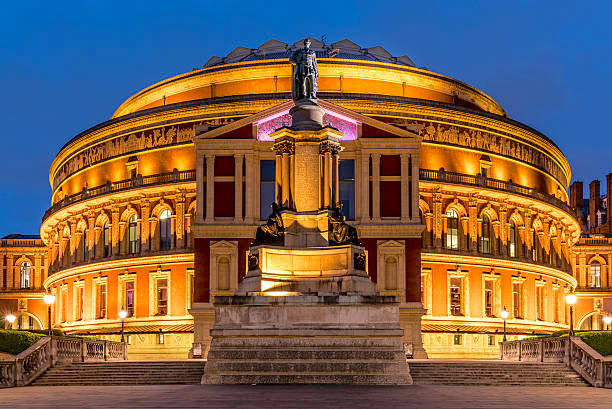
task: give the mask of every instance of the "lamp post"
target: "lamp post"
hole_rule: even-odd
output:
[[[6,316],[6,321],[8,321],[8,328],[6,329],[12,329],[12,326],[15,320],[16,320],[16,316],[12,314],[10,314]]]
[[[52,337],[52,328],[51,311],[51,307],[55,300],[55,296],[51,294],[45,294],[43,298],[46,305],[47,305],[48,309],[48,333],[49,337]]]
[[[570,324],[569,337],[574,336],[573,315],[573,307],[576,302],[577,298],[575,294],[571,293],[566,296],[566,302],[569,306],[570,320]]]
[[[127,316],[127,312],[123,309],[123,306],[119,312],[119,317],[121,320],[121,341],[122,343],[125,342],[124,333],[124,321]]]
[[[606,325],[606,329],[609,330],[610,330],[610,325],[612,322],[612,316],[608,316],[610,315],[604,317],[604,322]]]
[[[505,342],[507,341],[506,330],[506,321],[509,315],[509,314],[505,306],[503,307],[505,308],[501,311],[500,315],[503,320],[504,325],[503,332],[503,341]]]

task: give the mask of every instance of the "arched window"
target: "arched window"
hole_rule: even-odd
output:
[[[481,238],[480,243],[480,249],[481,253],[489,254],[491,251],[491,225],[490,220],[487,216],[483,214],[481,226],[482,230]]]
[[[136,215],[131,215],[133,216],[129,219],[128,226],[128,247],[129,254],[136,254],[138,249],[137,234],[137,219]]]
[[[508,255],[511,257],[516,257],[517,255],[517,231],[516,226],[514,222],[511,222],[509,227],[508,248]]]
[[[601,265],[599,261],[593,261],[589,266],[589,287],[594,288],[600,288],[601,286]]]
[[[21,263],[20,268],[20,287],[26,289],[26,288],[30,288],[31,282],[31,264],[29,261],[25,261]]]
[[[385,261],[385,285],[386,289],[397,289],[397,277],[398,263],[397,258],[393,257],[387,257]]]
[[[110,235],[111,233],[110,229],[110,225],[107,221],[104,225],[102,235],[103,233],[103,247],[104,257],[109,257],[111,254],[111,239]]]
[[[162,211],[159,218],[160,224],[160,250],[169,250],[171,247],[171,212],[167,209]]]
[[[230,260],[226,257],[222,257],[218,259],[217,267],[218,287],[219,290],[230,290]]]
[[[458,243],[459,235],[459,222],[458,215],[456,211],[451,209],[447,211],[446,218],[447,222],[446,243],[446,248],[455,250],[459,248],[459,241]]]

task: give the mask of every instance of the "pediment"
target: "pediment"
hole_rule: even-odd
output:
[[[408,130],[374,119],[319,98],[318,103],[325,111],[324,124],[340,130],[345,136],[342,140],[349,141],[370,137],[389,138],[410,138],[420,141],[421,137],[415,132]],[[291,122],[289,111],[294,105],[294,101],[290,100],[283,103],[244,118],[235,121],[229,124],[209,130],[204,126],[196,131],[195,141],[216,138],[225,138],[229,139],[236,138],[237,133],[241,134],[240,138],[244,139],[245,132],[238,131],[247,130],[249,138],[257,139],[261,141],[273,141],[268,135],[283,126],[290,126]]]
[[[270,51],[281,50],[285,50],[288,48],[288,44],[279,41],[274,39],[272,39],[259,46],[258,49],[260,51]]]
[[[401,248],[401,249],[405,248],[405,243],[395,240],[388,240],[377,245],[378,248]]]
[[[333,43],[331,45],[332,48],[337,48],[341,49],[357,51],[361,50],[361,47],[355,43],[347,39],[344,39],[344,40]]]
[[[229,241],[223,240],[213,242],[210,246],[211,249],[229,249],[233,250],[238,248],[238,246],[236,242]]]

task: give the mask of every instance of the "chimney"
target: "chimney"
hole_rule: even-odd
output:
[[[570,207],[576,212],[583,229],[586,230],[586,221],[582,220],[583,216],[582,210],[584,206],[583,193],[583,181],[574,181],[570,186]]]
[[[609,233],[612,232],[612,202],[611,204],[612,198],[612,173],[610,173],[606,175],[607,201],[607,222],[608,228],[607,232]]]
[[[593,180],[589,185],[589,217],[590,221],[589,226],[589,231],[594,232],[597,225],[597,212],[601,206],[600,184],[599,180]]]

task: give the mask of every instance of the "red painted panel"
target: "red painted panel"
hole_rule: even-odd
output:
[[[401,176],[401,160],[400,155],[381,155],[380,164],[380,176]]]
[[[380,209],[381,217],[401,217],[401,181],[380,181]]]
[[[398,137],[398,136],[385,131],[378,128],[376,128],[366,124],[362,124],[362,137],[379,137],[394,138]]]
[[[234,176],[234,156],[216,156],[214,164],[214,176]]]
[[[234,205],[235,196],[234,187],[234,182],[214,182],[214,217],[234,217],[235,206]]]
[[[405,256],[406,264],[405,268],[406,278],[406,302],[420,302],[421,298],[421,243],[419,238],[412,238],[410,239],[405,239]]]
[[[375,283],[377,282],[377,239],[360,239],[361,244],[367,250],[368,254],[368,273],[372,281]]]
[[[222,139],[253,139],[253,124],[249,124],[242,127],[226,133],[217,137],[217,138]]]
[[[244,278],[246,274],[247,270],[246,260],[250,244],[254,240],[249,238],[250,239],[239,239],[238,242],[238,282],[240,283]]]
[[[210,239],[194,238],[194,302],[206,303],[210,301]]]

